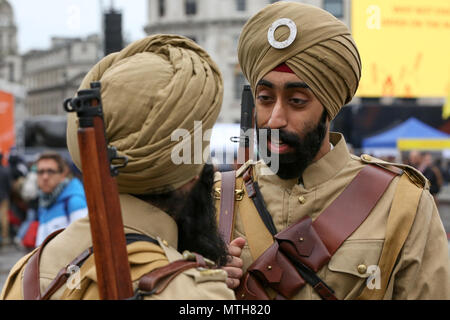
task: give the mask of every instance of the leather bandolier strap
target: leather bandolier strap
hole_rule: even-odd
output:
[[[39,266],[41,253],[46,244],[64,230],[64,228],[53,233],[47,237],[30,258],[24,270],[23,291],[24,300],[47,300],[65,284],[66,284],[71,275],[71,269],[75,266],[80,268],[83,264],[93,253],[93,248],[91,247],[85,250],[65,267],[60,270],[55,278],[50,284],[43,294],[41,294],[40,287],[40,275]],[[184,271],[189,269],[198,267],[207,268],[211,268],[211,261],[207,263],[201,255],[194,253],[189,255],[192,259],[175,261],[165,266],[153,270],[141,277],[135,295],[127,300],[140,299],[149,295],[161,293],[175,277]],[[145,235],[139,234],[126,234],[126,239],[127,245],[137,241],[144,241],[159,245],[158,241]]]
[[[392,180],[399,172],[395,172],[373,165],[366,165],[339,196],[320,215],[314,222],[307,216],[284,230],[276,234],[271,233],[272,237],[261,238],[260,235],[255,236],[252,232],[260,232],[250,225],[268,226],[267,210],[258,210],[258,205],[250,209],[248,205],[244,206],[248,209],[243,211],[240,205],[239,209],[249,246],[259,246],[257,252],[252,251],[254,262],[247,270],[236,293],[237,299],[270,299],[264,288],[270,287],[278,293],[277,299],[291,298],[308,282],[323,299],[336,299],[333,290],[324,283],[315,273],[328,263],[332,256],[341,245],[363,222],[384,193]],[[253,181],[251,166],[244,175],[245,186],[247,194],[243,198],[259,197],[256,191],[258,187]],[[265,243],[263,247],[257,243],[261,241]],[[257,201],[264,203],[262,198]]]

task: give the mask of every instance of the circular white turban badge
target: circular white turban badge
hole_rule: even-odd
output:
[[[276,20],[271,26],[268,31],[268,39],[269,43],[273,48],[278,49],[283,49],[288,47],[295,41],[297,34],[297,27],[295,23],[290,19],[286,18],[283,18]],[[289,37],[285,40],[281,42],[276,40],[275,39],[274,34],[276,29],[281,26],[286,26],[289,28],[290,32]]]

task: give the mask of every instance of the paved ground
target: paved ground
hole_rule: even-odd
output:
[[[21,257],[27,254],[24,250],[17,247],[13,245],[9,245],[11,246],[0,247],[0,289],[2,289],[10,269]],[[450,184],[440,192],[439,199],[439,212],[445,228],[447,235],[450,235]],[[449,242],[449,257],[450,255],[450,240]]]
[[[13,245],[8,246],[0,247],[0,287],[2,289],[10,270],[15,263],[23,256],[27,254],[25,251]]]

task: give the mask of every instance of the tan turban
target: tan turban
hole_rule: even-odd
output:
[[[80,89],[90,88],[91,81],[100,81],[106,134],[109,144],[117,148],[119,155],[128,157],[130,163],[120,172],[117,181],[120,193],[143,194],[158,193],[180,187],[200,173],[203,164],[194,161],[194,151],[199,150],[194,147],[194,121],[202,121],[202,132],[211,129],[219,114],[223,96],[223,81],[218,67],[203,49],[192,41],[181,36],[163,35],[156,35],[134,42],[120,52],[109,55],[103,59],[87,74],[82,83]],[[176,128],[188,130],[191,138],[190,153],[191,164],[176,165],[172,160],[171,154],[178,141],[171,141],[171,135]],[[77,118],[75,114],[68,114],[67,144],[74,163],[81,169],[77,137]],[[202,151],[208,146],[209,142],[202,141]]]
[[[289,2],[279,2],[268,6],[255,15],[245,24],[239,40],[238,54],[241,67],[253,90],[255,90],[258,81],[283,62],[292,69],[296,75],[308,85],[327,111],[331,119],[335,117],[343,105],[351,101],[357,89],[361,73],[361,64],[359,54],[356,46],[347,27],[339,20],[327,12],[319,8],[305,4]],[[287,18],[293,21],[297,28],[297,34],[295,40],[287,48],[277,49],[271,46],[268,39],[268,32],[273,23],[282,18]],[[290,27],[282,25],[275,30],[274,35],[275,40],[281,42],[287,40],[290,34]]]

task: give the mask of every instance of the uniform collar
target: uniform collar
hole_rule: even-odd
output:
[[[128,194],[119,194],[122,212],[123,223],[127,233],[134,232],[145,234],[155,239],[159,236],[162,240],[166,240],[169,245],[174,248],[177,248],[178,236],[178,228],[174,219],[158,208],[148,203]]]
[[[303,174],[303,182],[306,189],[310,189],[327,181],[334,177],[339,171],[341,171],[350,159],[350,154],[348,150],[346,142],[343,136],[339,133],[332,133],[330,135],[330,142],[333,144],[334,148],[317,161],[312,163],[311,165],[306,168]]]
[[[302,177],[304,186],[307,189],[311,189],[329,180],[337,174],[346,164],[350,159],[350,154],[347,147],[346,142],[342,134],[331,132],[330,135],[330,141],[334,147],[330,151],[317,161],[313,163],[305,169]],[[260,171],[264,168],[266,172],[271,170],[260,160],[256,165],[257,181],[273,183],[288,190],[292,189],[298,182],[297,178],[285,180],[280,178],[276,175],[262,175]]]

